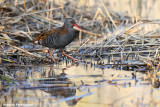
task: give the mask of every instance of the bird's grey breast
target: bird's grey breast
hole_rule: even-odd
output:
[[[71,43],[75,36],[75,31],[70,31],[72,32],[68,32],[68,33],[63,35],[59,37],[58,41],[60,45],[60,46],[64,47],[70,43]]]

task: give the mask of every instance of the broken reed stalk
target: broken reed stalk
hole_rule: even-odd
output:
[[[110,82],[114,80],[120,73],[120,71],[109,80],[106,82]]]
[[[145,37],[152,38],[160,38],[160,35],[151,35],[147,36],[143,36]]]
[[[100,0],[101,3],[106,13],[113,24],[116,29],[117,27],[112,18],[109,12],[108,11],[108,10],[105,5],[103,1],[104,0]]]
[[[8,34],[18,36],[23,37],[27,37],[16,33],[7,32],[3,31],[0,31],[0,33]]]
[[[4,38],[5,37],[0,37],[0,39],[2,39],[8,41],[13,41],[19,43],[20,43],[20,41],[12,39]]]
[[[76,27],[74,27],[74,29],[80,31],[84,33],[88,33],[87,34],[99,37],[103,36],[101,34],[97,34],[84,30],[82,30]]]
[[[0,29],[4,29],[5,27],[4,26],[0,26]]]
[[[5,43],[2,43],[16,49],[25,53],[32,56],[40,58],[47,60],[46,58],[38,54],[33,53],[35,54],[28,52],[28,51],[18,47]]]

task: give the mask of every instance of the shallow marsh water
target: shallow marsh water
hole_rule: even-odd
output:
[[[23,69],[16,73],[17,78],[26,78],[28,79],[23,81],[20,79],[15,86],[10,86],[9,90],[5,94],[1,96],[1,103],[3,106],[7,106],[7,104],[17,104],[17,106],[28,106],[47,107],[45,106],[52,107],[65,107],[69,106],[80,107],[98,107],[96,106],[103,107],[109,107],[144,106],[157,106],[159,105],[158,101],[160,100],[159,95],[159,89],[152,88],[149,81],[143,81],[143,77],[147,75],[143,73],[136,73],[136,78],[131,74],[135,71],[128,71],[109,69],[100,67],[100,66],[96,67],[92,66],[92,68],[90,64],[78,63],[80,65],[63,62],[59,62],[59,64],[49,65],[32,66],[28,68],[26,75],[24,75]],[[110,79],[113,82],[109,82]]]

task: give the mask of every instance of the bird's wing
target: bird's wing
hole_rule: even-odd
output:
[[[36,38],[31,42],[40,41],[45,41],[48,36],[52,36],[50,35],[57,37],[55,36],[59,36],[56,34],[62,33],[60,32],[62,29],[62,27],[58,27],[60,28],[56,28],[44,31],[37,35]]]

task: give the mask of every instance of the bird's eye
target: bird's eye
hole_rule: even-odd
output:
[[[70,21],[70,23],[75,23],[72,21]]]

